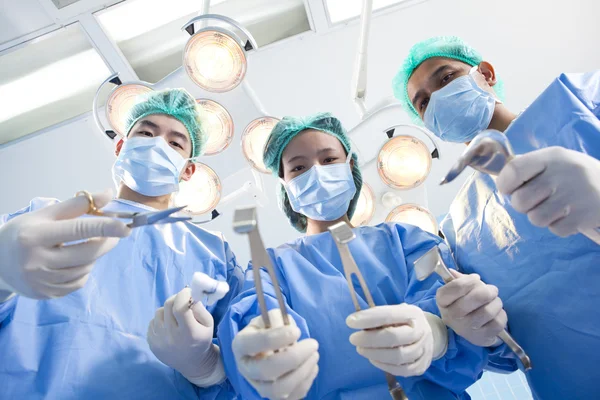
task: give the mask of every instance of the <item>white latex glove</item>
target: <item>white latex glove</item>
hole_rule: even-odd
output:
[[[0,228],[0,291],[17,293],[27,297],[38,299],[46,299],[64,296],[83,287],[87,280],[96,260],[116,246],[120,238],[129,235],[131,231],[124,223],[115,219],[106,217],[78,218],[89,210],[89,202],[84,196],[77,196],[66,201],[14,218]],[[109,191],[104,193],[92,195],[97,207],[104,207],[111,199],[113,194]],[[81,243],[65,246],[61,244],[87,239],[91,239]]]
[[[459,335],[478,346],[485,347],[499,344],[500,340],[497,336],[507,326],[507,317],[501,300],[498,296],[498,287],[484,283],[476,273],[467,275],[451,270],[456,279],[446,284],[437,290],[436,299],[443,321]]]
[[[238,369],[242,375],[257,391],[261,397],[271,399],[301,399],[305,397],[318,373],[318,342],[314,339],[305,339],[298,342],[301,333],[291,315],[289,315],[290,325],[284,326],[279,308],[268,311],[272,328],[265,329],[262,318],[258,316],[252,319],[249,325],[239,332],[233,340],[232,346]]]
[[[150,322],[147,333],[147,339],[151,350],[159,360],[168,366],[180,372],[188,380],[199,387],[208,387],[222,382],[225,378],[224,368],[220,355],[219,347],[212,343],[214,327],[214,322],[211,315],[201,302],[197,302],[190,310],[191,289],[185,288],[176,295],[169,298],[162,307],[156,311],[154,319]]]
[[[195,272],[192,278],[192,281],[190,285],[191,295],[194,302],[200,301],[204,303],[208,306],[212,305],[223,298],[229,292],[229,286],[227,282],[216,280],[202,272]]]
[[[439,358],[444,354],[447,348],[447,332],[445,327],[437,317],[431,318],[438,341],[434,344],[434,336],[432,328],[424,312],[418,306],[404,304],[380,306],[356,312],[350,315],[346,320],[347,325],[353,329],[362,329],[350,335],[350,342],[357,347],[357,352],[369,360],[376,367],[393,375],[406,377],[422,375],[429,367],[434,358]]]
[[[518,212],[526,213],[533,226],[547,227],[556,235],[564,237],[588,230],[600,227],[600,161],[585,154],[560,147],[550,147],[518,156],[504,167],[497,179],[497,186],[500,192],[511,196],[511,204]]]

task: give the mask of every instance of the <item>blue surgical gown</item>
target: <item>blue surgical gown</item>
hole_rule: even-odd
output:
[[[209,309],[217,322],[222,317],[229,299],[237,293],[242,285],[243,273],[228,245],[220,234],[211,233],[188,223],[145,226],[134,229],[129,237],[122,239],[116,247],[98,260],[85,287],[62,298],[40,301],[18,296],[0,304],[0,399],[128,399],[199,399],[230,398],[228,383],[206,389],[200,389],[186,380],[181,374],[161,363],[150,350],[146,340],[147,327],[157,309],[169,298],[190,283],[194,272],[201,271],[219,280],[228,281],[231,291],[227,297]],[[0,225],[18,215],[52,204],[57,200],[36,198],[24,209],[14,214],[0,216]],[[114,200],[104,210],[130,212],[148,211],[135,203]]]
[[[353,331],[345,323],[346,317],[355,311],[344,274],[338,251],[329,232],[302,238],[268,251],[278,275],[280,286],[290,313],[302,332],[302,338],[312,337],[320,343],[319,373],[308,394],[307,399],[338,399],[369,400],[389,398],[384,372],[376,368],[366,359],[359,355],[348,340]],[[439,238],[410,225],[382,224],[375,227],[355,227],[356,239],[350,243],[350,249],[366,281],[376,305],[413,304],[429,312],[439,314],[434,295],[441,283],[434,275],[421,282],[416,279],[413,267],[414,261],[428,250],[439,244],[448,265],[454,265],[447,248]],[[487,351],[469,343],[449,330],[449,344],[447,354],[434,362],[423,376],[399,379],[411,400],[434,399],[469,399],[464,390],[479,378],[487,359]],[[260,313],[251,270],[246,271],[246,283],[242,292],[233,302],[218,328],[218,336],[228,378],[243,399],[261,398],[238,372],[231,346],[234,336]],[[263,269],[262,274],[269,309],[278,308],[271,281]],[[367,307],[362,290],[356,285],[362,309]]]
[[[480,274],[484,281],[497,286],[509,318],[509,330],[531,357],[534,367],[527,375],[535,399],[596,399],[600,398],[600,283],[600,247],[580,234],[566,238],[557,237],[547,229],[533,226],[525,215],[514,210],[510,203],[510,198],[499,193],[492,177],[476,171],[467,181],[450,207],[449,217],[441,224],[461,271]],[[594,73],[561,75],[516,119],[506,132],[514,151],[519,154],[551,146],[560,146],[600,158],[600,70]],[[514,370],[517,365],[511,353],[501,348],[490,359],[489,368],[493,370]]]

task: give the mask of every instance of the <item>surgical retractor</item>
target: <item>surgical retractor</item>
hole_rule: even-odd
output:
[[[422,281],[428,278],[432,273],[436,273],[447,283],[455,279],[443,260],[438,246],[435,246],[414,262],[414,269],[418,280]],[[532,364],[530,359],[523,349],[512,337],[505,329],[498,336],[519,358],[523,365],[526,371],[532,369]]]
[[[484,130],[473,139],[459,158],[457,162],[450,170],[446,176],[439,184],[442,185],[452,181],[468,166],[487,174],[495,176],[499,175],[501,171],[515,156],[507,136],[499,131],[491,130]],[[587,229],[579,232],[600,245],[600,229]]]
[[[289,320],[287,311],[276,273],[273,267],[269,256],[264,246],[262,239],[258,230],[256,207],[247,207],[235,209],[233,225],[234,231],[240,234],[247,234],[249,239],[253,269],[253,273],[256,289],[256,293],[261,313],[265,328],[271,327],[265,296],[260,275],[260,271],[263,267],[269,275],[272,282],[281,313],[284,324],[289,326]]]
[[[514,154],[506,136],[500,132],[495,130],[484,130],[473,139],[455,164],[441,182],[441,185],[452,182],[468,165],[481,172],[492,175],[498,175],[505,165],[514,158]]]
[[[349,249],[348,244],[356,237],[350,226],[343,221],[328,228],[333,238],[339,252],[343,267],[344,272],[356,312],[361,310],[356,292],[352,283],[352,275],[354,275],[359,283],[366,299],[368,306],[371,308],[375,307],[375,303],[363,277]],[[396,378],[391,374],[386,372],[386,379],[391,397],[395,400],[409,400]]]

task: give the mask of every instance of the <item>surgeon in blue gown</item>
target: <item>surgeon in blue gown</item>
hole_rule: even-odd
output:
[[[54,265],[52,257],[42,258],[46,253],[63,258],[63,262],[79,263],[64,256],[60,251],[80,251],[93,242],[60,247],[43,248],[42,244],[28,250],[41,256],[21,268],[11,255],[33,242],[32,223],[39,230],[50,228],[60,238],[60,228],[72,221],[41,221],[42,217],[55,214],[64,219],[68,213],[84,213],[89,204],[83,196],[63,203],[44,198],[33,199],[27,207],[15,213],[0,217],[0,244],[3,264],[14,260],[15,264],[2,266],[0,273],[3,282],[0,306],[0,397],[8,399],[193,399],[230,398],[218,347],[212,340],[214,328],[222,316],[229,300],[241,287],[243,274],[228,244],[220,233],[213,233],[186,222],[135,228],[111,250],[97,260],[83,276],[60,277],[79,268],[62,268],[70,265]],[[128,137],[117,149],[118,157],[112,171],[119,189],[117,197],[111,201],[105,194],[97,196],[98,204],[108,211],[141,212],[167,208],[180,179],[189,180],[195,169],[189,158],[202,154],[206,139],[194,98],[181,88],[154,93],[132,108],[128,121]],[[207,310],[201,303],[189,308],[189,289],[184,289],[196,271],[200,271],[219,281],[228,281],[230,294]],[[179,330],[187,330],[203,340],[173,343],[167,343],[165,330],[149,334],[149,323],[160,318],[179,321]],[[185,354],[198,354],[193,365],[184,365]],[[80,226],[93,222],[96,218],[82,218]],[[7,286],[14,294],[6,296]],[[180,334],[172,327],[173,335]],[[17,235],[8,235],[16,229]]]
[[[355,313],[339,254],[327,227],[352,217],[362,183],[358,162],[339,120],[328,114],[318,114],[305,118],[286,117],[275,127],[265,148],[264,163],[283,182],[280,193],[281,207],[292,225],[307,236],[268,250],[274,265],[290,316],[295,323],[283,327],[271,281],[262,270],[272,328],[265,329],[261,318],[251,270],[247,271],[245,288],[233,302],[219,326],[218,335],[228,377],[242,398],[300,399],[381,399],[389,397],[384,371],[396,375],[411,400],[426,399],[468,399],[465,389],[478,379],[487,360],[487,350],[471,344],[447,328],[438,317],[435,294],[441,283],[433,276],[421,282],[416,279],[413,267],[414,261],[434,246],[439,246],[448,265],[453,265],[448,249],[439,238],[414,226],[391,223],[353,228],[357,238],[350,243],[350,248],[378,307]],[[356,285],[362,309],[368,308],[362,290]]]
[[[462,272],[479,274],[484,281],[497,286],[509,318],[508,330],[531,356],[534,368],[526,374],[535,399],[590,399],[599,397],[600,372],[597,367],[600,344],[600,246],[578,232],[600,227],[600,72],[560,75],[518,116],[502,105],[499,82],[492,65],[482,59],[478,52],[456,37],[435,37],[414,45],[394,81],[394,89],[397,97],[416,120],[423,120],[428,128],[443,140],[468,143],[482,129],[491,128],[505,132],[517,156],[496,178],[477,172],[470,176],[451,205],[448,216],[442,225],[458,266]],[[520,366],[505,346],[496,347],[487,368],[498,371],[511,371]],[[461,296],[440,290],[438,294],[446,305]],[[449,325],[459,332],[464,321],[445,318]]]

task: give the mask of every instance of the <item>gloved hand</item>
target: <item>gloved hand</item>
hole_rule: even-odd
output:
[[[317,363],[319,359],[318,342],[314,339],[305,339],[298,342],[301,332],[297,327],[291,315],[289,315],[290,325],[284,326],[279,308],[268,311],[272,328],[265,329],[261,316],[254,317],[248,325],[235,336],[232,346],[238,369],[242,375],[257,391],[261,397],[271,399],[301,399],[305,397],[318,373],[319,369]]]
[[[477,346],[486,347],[499,344],[500,340],[497,336],[507,326],[507,317],[501,300],[498,296],[498,288],[492,285],[488,285],[481,281],[480,276],[476,274],[465,275],[451,269],[452,274],[457,278],[441,287],[437,290],[436,299],[443,321],[459,335]]]
[[[438,317],[422,311],[418,306],[404,304],[380,306],[352,313],[346,320],[347,325],[353,329],[362,329],[350,335],[350,342],[357,347],[357,352],[369,360],[376,367],[393,375],[406,377],[422,375],[429,367],[433,360],[441,357],[446,352],[448,339],[446,328]],[[436,338],[434,341],[434,331]]]
[[[497,179],[496,183],[500,193],[511,195],[511,203],[515,210],[526,214],[533,225],[541,227],[549,227],[550,231],[559,236],[564,237],[588,230],[600,227],[600,161],[585,154],[560,147],[549,147],[516,157],[504,167]]]
[[[64,296],[84,286],[96,260],[116,246],[120,238],[130,234],[130,229],[122,222],[112,218],[101,217],[87,218],[76,218],[88,212],[89,202],[84,196],[78,196],[63,202],[14,218],[0,228],[0,290],[17,293],[27,297],[38,299],[46,299]],[[92,195],[98,208],[105,206],[112,198],[112,192]],[[89,238],[94,238],[82,243],[65,246],[61,244]]]
[[[147,339],[151,350],[158,359],[166,365],[178,371],[190,382],[200,387],[208,387],[222,382],[225,378],[225,374],[219,347],[212,343],[214,324],[212,316],[201,302],[197,302],[190,309],[191,289],[185,288],[176,295],[170,297],[161,308],[156,311],[154,319],[150,322],[147,333]]]

